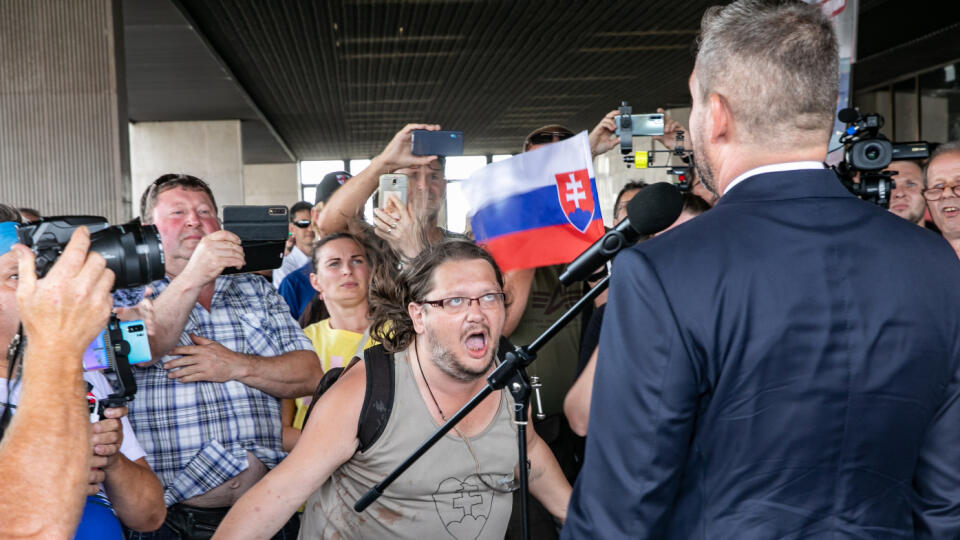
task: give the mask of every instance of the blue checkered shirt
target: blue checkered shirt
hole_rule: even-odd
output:
[[[169,505],[207,492],[242,472],[248,466],[246,452],[250,452],[271,469],[285,456],[281,444],[281,420],[279,399],[236,381],[183,383],[167,378],[167,371],[158,365],[133,369],[139,392],[129,406],[129,418],[149,463],[163,484],[165,501]],[[288,306],[266,279],[253,273],[219,277],[216,282],[210,312],[197,303],[191,311],[178,345],[192,345],[190,333],[214,340],[231,350],[245,354],[270,357],[298,350],[313,350],[312,344],[291,316]],[[117,305],[130,305],[139,300],[143,292],[136,289],[114,293]],[[169,285],[170,279],[165,278],[151,284],[156,297]]]

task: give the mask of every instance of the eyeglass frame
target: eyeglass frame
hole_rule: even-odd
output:
[[[466,312],[475,301],[479,308],[483,309],[496,306],[492,304],[485,305],[479,300],[486,296],[493,295],[500,298],[499,306],[505,305],[505,293],[501,292],[489,292],[477,297],[455,296],[442,298],[435,300],[424,300],[416,303],[422,305],[430,305],[453,314]],[[456,308],[451,308],[455,311],[450,311],[450,307],[444,306],[444,302],[455,299],[467,300],[467,304],[463,307],[461,311]]]
[[[950,186],[925,188],[920,192],[925,200],[932,202],[940,200],[944,197],[944,192],[949,189],[952,193],[954,197],[960,197],[960,184]],[[928,191],[939,190],[941,194],[936,198],[931,199],[927,195]]]

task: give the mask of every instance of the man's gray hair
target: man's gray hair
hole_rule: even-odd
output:
[[[715,6],[707,9],[702,18],[695,69],[701,98],[705,102],[711,94],[720,94],[730,106],[747,142],[780,148],[796,145],[798,136],[803,138],[801,145],[813,141],[827,143],[832,127],[838,92],[838,51],[835,32],[831,22],[821,9],[798,0],[739,0],[725,6]]]
[[[953,141],[949,141],[938,145],[932,153],[922,168],[923,172],[922,177],[924,187],[927,188],[927,175],[930,164],[939,156],[950,153],[960,152],[960,140],[955,140]]]
[[[19,212],[15,207],[8,205],[0,203],[0,222],[7,222],[11,221],[16,222],[21,222],[22,218]]]

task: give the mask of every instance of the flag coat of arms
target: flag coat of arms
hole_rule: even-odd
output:
[[[474,173],[462,186],[469,207],[468,214],[476,242],[485,246],[504,271],[568,263],[603,235],[604,231],[587,132],[583,131],[574,137],[488,165]]]

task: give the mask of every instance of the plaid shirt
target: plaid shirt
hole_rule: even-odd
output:
[[[167,371],[159,365],[133,369],[139,392],[129,406],[129,418],[150,464],[164,486],[167,505],[202,494],[222,484],[248,467],[246,452],[250,452],[271,469],[285,456],[281,444],[281,421],[279,399],[236,381],[183,383],[167,378]],[[251,355],[270,357],[298,350],[313,350],[312,344],[291,316],[288,306],[264,277],[252,274],[218,277],[209,312],[198,304],[193,306],[178,345],[192,345],[189,333],[215,340],[230,350]],[[143,291],[130,290],[114,294],[118,305],[128,305],[139,300]],[[170,280],[165,278],[151,284],[156,297],[169,285]]]

